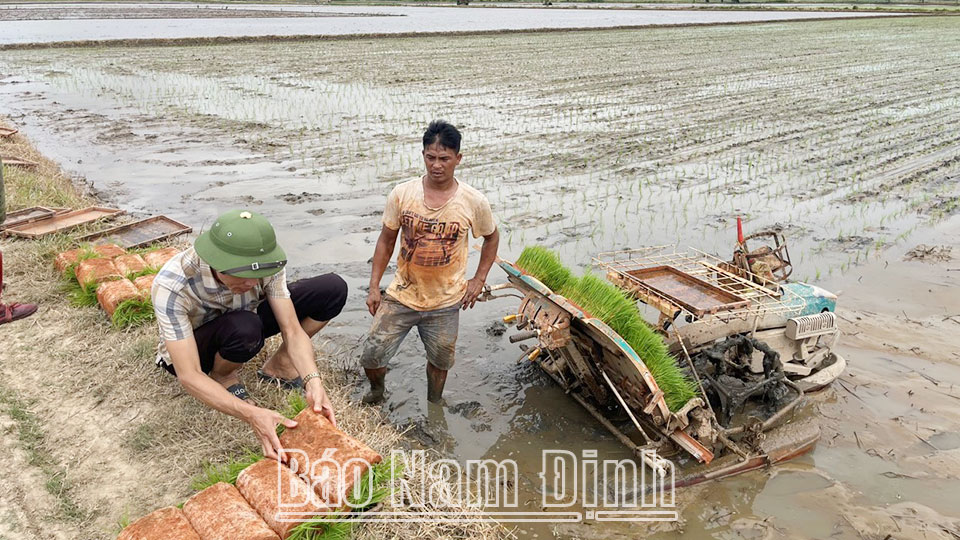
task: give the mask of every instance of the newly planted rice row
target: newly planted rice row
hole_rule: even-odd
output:
[[[908,209],[932,209],[931,192],[943,202],[924,219],[937,219],[956,210],[949,202],[960,197],[951,160],[960,141],[953,128],[960,122],[960,41],[947,38],[955,25],[951,17],[655,30],[239,45],[197,48],[128,49],[121,64],[111,50],[12,52],[0,61],[0,69],[22,71],[51,85],[58,94],[101,99],[147,118],[194,126],[235,140],[240,147],[292,169],[284,181],[349,202],[328,208],[324,216],[343,234],[353,234],[380,204],[389,184],[420,172],[418,136],[428,118],[445,117],[462,127],[466,136],[461,178],[488,193],[500,218],[508,257],[533,241],[558,248],[565,259],[585,264],[591,251],[679,241],[726,253],[732,241],[732,217],[745,215],[749,232],[778,223],[789,228],[796,260],[824,247],[825,238],[868,237],[874,247],[900,238],[916,224]],[[823,269],[849,267],[846,253],[817,255]],[[814,268],[801,268],[799,277],[813,277]],[[280,206],[267,211],[297,212]]]

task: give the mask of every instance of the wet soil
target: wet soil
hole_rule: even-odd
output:
[[[11,52],[0,58],[0,114],[8,115],[47,153],[98,188],[108,201],[139,213],[164,213],[200,229],[226,208],[251,204],[276,224],[296,278],[334,270],[352,287],[345,312],[329,327],[329,337],[354,355],[371,321],[362,302],[385,196],[396,182],[420,174],[419,135],[426,120],[443,115],[461,126],[466,136],[460,178],[489,195],[502,232],[501,256],[512,260],[527,243],[553,246],[573,266],[585,267],[596,252],[677,241],[727,256],[733,240],[735,215],[746,216],[747,233],[778,224],[788,228],[797,277],[839,292],[848,371],[837,385],[811,398],[802,415],[822,417],[823,438],[815,452],[774,471],[762,471],[687,491],[680,496],[682,526],[663,524],[641,530],[665,538],[947,537],[957,530],[960,462],[956,445],[960,375],[956,335],[956,262],[901,260],[917,244],[956,246],[958,185],[956,122],[960,119],[960,43],[946,39],[953,21],[900,19],[723,28],[457,38],[458,50],[437,56],[444,39],[381,39],[350,43],[259,45],[203,48],[125,49],[123,63],[109,50]],[[427,406],[421,342],[411,333],[388,374],[387,418],[430,448],[460,459],[512,457],[521,465],[523,502],[536,507],[541,449],[591,447],[610,460],[630,455],[535,367],[514,364],[519,352],[493,322],[516,307],[514,300],[499,300],[463,313],[456,366],[449,376],[446,407]],[[590,524],[523,526],[526,537],[635,538],[641,525]]]

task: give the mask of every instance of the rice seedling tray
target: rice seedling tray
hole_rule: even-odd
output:
[[[22,224],[46,219],[60,213],[64,213],[70,210],[66,208],[62,208],[36,206],[7,213],[6,218],[0,225],[0,230]]]
[[[0,126],[0,138],[7,137],[12,135],[18,132],[18,128],[13,128],[2,126]]]
[[[33,168],[38,166],[38,162],[33,161],[15,157],[0,157],[0,162],[5,166],[16,166],[24,168]]]
[[[89,242],[97,240],[106,240],[116,244],[126,249],[133,249],[143,247],[180,235],[192,232],[192,228],[166,216],[160,215],[121,225],[80,237],[78,240],[82,242]]]
[[[113,217],[124,213],[124,210],[104,207],[94,206],[53,215],[41,220],[24,223],[4,229],[4,234],[33,239],[53,233],[67,230],[102,219]]]
[[[720,288],[668,265],[663,265],[646,268],[626,271],[626,275],[633,281],[655,291],[673,303],[682,307],[698,317],[710,314],[747,307],[751,302],[733,293]]]

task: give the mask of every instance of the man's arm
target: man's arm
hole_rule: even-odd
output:
[[[267,296],[267,300],[276,318],[287,353],[299,375],[304,377],[317,371],[315,356],[312,343],[300,323],[291,299]],[[336,428],[336,422],[332,405],[319,377],[315,377],[307,381],[305,389],[308,405],[313,407],[314,412],[325,415]]]
[[[371,315],[375,315],[379,307],[381,301],[380,282],[394,251],[397,238],[399,233],[399,229],[395,230],[383,224],[376,246],[372,264],[372,271],[369,286],[368,298],[366,302]]]
[[[282,448],[276,433],[276,426],[281,423],[288,428],[295,428],[297,423],[271,410],[258,407],[236,397],[202,371],[195,339],[192,335],[182,340],[165,340],[166,347],[180,382],[188,393],[205,404],[219,411],[237,418],[249,424],[253,429],[261,443],[265,457],[279,459],[279,452]]]
[[[475,276],[467,282],[467,287],[462,300],[462,309],[466,309],[474,307],[478,296],[482,292],[486,279],[491,268],[496,259],[499,243],[499,232],[497,228],[492,233],[483,237],[484,239],[481,251],[481,258]]]

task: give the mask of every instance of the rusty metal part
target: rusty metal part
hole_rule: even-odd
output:
[[[663,298],[647,294],[646,288],[641,285],[634,282],[623,275],[612,271],[607,273],[607,279],[612,283],[622,290],[645,304],[655,308],[660,312],[662,320],[673,321],[682,312],[681,308]]]
[[[639,432],[642,433],[647,442],[651,442],[644,432],[637,419],[630,408],[626,403],[606,373],[601,370],[601,374],[612,392]]]
[[[625,446],[635,454],[639,459],[644,460],[648,457],[644,450],[656,450],[660,448],[659,444],[652,442],[642,446],[636,443],[615,426],[601,413],[578,393],[575,392],[570,394],[578,403]],[[640,431],[646,441],[651,441],[645,432],[642,428]]]
[[[763,231],[746,236],[734,251],[732,265],[737,267],[746,272],[777,281],[781,282],[787,280],[791,274],[793,269],[786,240],[782,233],[774,231]],[[748,241],[768,238],[772,239],[773,246],[765,245],[751,251],[748,246]],[[758,267],[763,268],[763,273],[769,273],[769,276],[764,276],[757,271]]]
[[[527,330],[513,335],[508,338],[510,343],[516,343],[530,339],[535,338],[539,336],[539,330]]]
[[[782,463],[810,452],[816,445],[820,437],[820,431],[816,422],[810,421],[797,426],[793,424],[789,434],[777,434],[762,443],[762,453],[732,462],[730,465],[724,465],[701,472],[697,472],[681,478],[674,483],[674,489],[690,486],[713,480],[724,478]]]

